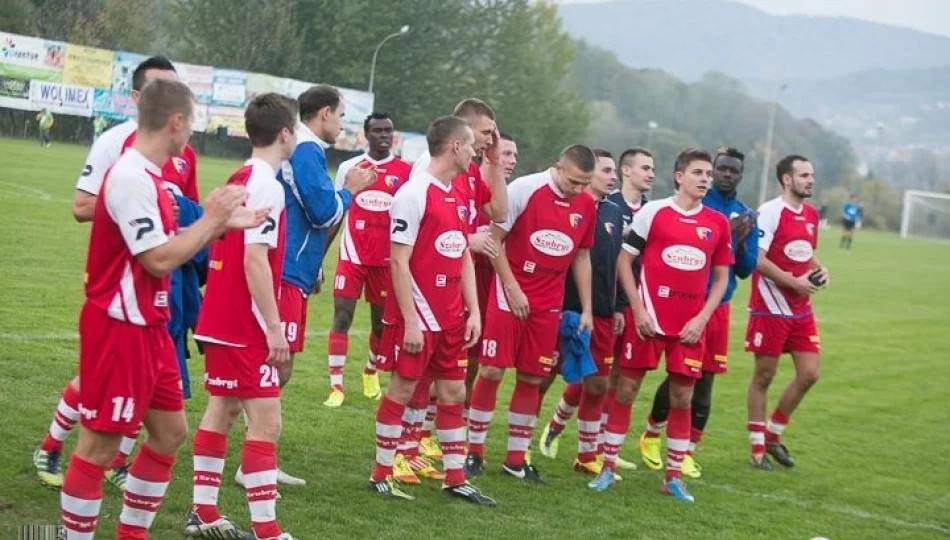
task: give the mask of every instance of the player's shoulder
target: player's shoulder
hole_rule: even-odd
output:
[[[767,201],[760,206],[758,212],[760,217],[778,218],[786,208],[786,205],[780,196]]]
[[[161,170],[136,151],[131,150],[122,154],[113,166],[108,170],[106,186],[106,193],[111,196],[119,195],[143,189],[152,189],[155,184],[155,179],[161,177]]]
[[[98,137],[93,146],[93,150],[107,148],[120,151],[131,145],[132,139],[136,132],[137,128],[137,122],[133,120],[129,120],[112,127],[105,131]]]
[[[672,197],[651,200],[643,203],[637,213],[637,215],[643,214],[644,215],[656,214],[662,210],[669,208],[673,206],[673,200]]]
[[[519,177],[511,181],[508,185],[508,191],[510,195],[512,192],[529,193],[536,191],[547,185],[552,179],[550,169],[544,171],[530,174]]]
[[[338,171],[346,169],[349,169],[367,159],[367,153],[362,153],[357,155],[342,162],[338,167]]]
[[[408,201],[413,200],[424,201],[428,195],[430,187],[435,180],[430,174],[424,172],[412,176],[409,180],[406,181],[402,188],[397,191],[394,197],[394,201]]]

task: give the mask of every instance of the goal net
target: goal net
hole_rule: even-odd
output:
[[[910,236],[933,239],[950,240],[950,194],[931,192],[907,190],[904,195],[901,229],[901,238]]]

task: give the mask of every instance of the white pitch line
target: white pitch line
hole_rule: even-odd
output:
[[[45,202],[66,203],[71,203],[71,200],[59,198],[55,198],[48,192],[27,186],[9,182],[0,182],[0,185],[4,186],[25,192],[34,198]]]
[[[876,521],[899,527],[920,529],[936,531],[946,535],[950,535],[950,527],[929,523],[909,522],[888,516],[865,511],[856,508],[819,504],[791,497],[780,495],[746,491],[727,484],[715,484],[695,479],[693,482],[718,490],[748,497],[753,497],[797,506],[804,509],[811,510],[827,511],[861,519]]]

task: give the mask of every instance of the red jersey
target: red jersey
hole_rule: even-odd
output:
[[[818,213],[811,205],[804,204],[796,211],[779,197],[767,202],[759,209],[758,226],[760,233],[759,248],[766,251],[766,258],[784,271],[796,276],[808,273],[811,268],[817,243],[817,238],[819,218]],[[749,311],[755,314],[775,315],[787,317],[800,317],[812,313],[809,296],[801,296],[763,276],[756,269],[752,276],[752,291],[749,304]]]
[[[76,184],[76,189],[84,191],[93,195],[98,195],[106,172],[134,142],[137,128],[136,121],[130,120],[106,130],[95,142],[88,155],[82,172]],[[166,182],[165,186],[197,203],[200,203],[197,183],[197,160],[195,152],[190,145],[186,145],[181,155],[169,158],[161,169],[161,178]]]
[[[392,155],[379,162],[372,160],[366,153],[341,163],[336,176],[336,186],[338,190],[342,188],[346,174],[353,166],[374,166],[377,170],[377,178],[375,182],[355,196],[349,209],[339,244],[340,248],[339,259],[360,265],[377,267],[388,266],[390,249],[390,210],[394,195],[410,177],[411,165]]]
[[[485,203],[491,202],[491,190],[484,182],[478,165],[473,161],[469,163],[468,170],[455,176],[452,181],[453,186],[458,189],[464,199],[468,201],[466,219],[468,224],[467,235],[477,231],[477,217]],[[431,160],[430,154],[426,151],[412,166],[411,176],[424,172]]]
[[[593,198],[585,192],[571,198],[565,198],[555,184],[550,170],[518,178],[508,186],[508,220],[499,226],[507,232],[504,242],[506,254],[512,271],[521,289],[527,297],[532,311],[561,311],[566,274],[578,249],[590,249],[593,245],[596,222],[596,204]],[[495,289],[499,306],[503,311],[510,311],[502,285],[496,275]]]
[[[435,332],[456,327],[463,320],[464,308],[461,285],[463,256],[467,246],[467,202],[454,184],[446,186],[425,171],[414,176],[395,196],[391,210],[393,226],[391,236],[391,242],[413,246],[409,267],[412,278],[413,300],[422,330]],[[389,324],[402,324],[403,318],[394,293],[387,298],[384,321]]]
[[[266,326],[249,290],[244,266],[245,244],[268,244],[268,260],[272,275],[275,299],[278,295],[282,273],[285,235],[284,204],[284,191],[276,177],[277,172],[267,162],[252,158],[231,175],[227,183],[246,187],[248,208],[271,208],[271,212],[264,223],[253,229],[229,231],[211,246],[206,292],[201,308],[195,335],[198,340],[240,347],[248,346],[266,348]]]
[[[166,243],[175,234],[176,228],[170,197],[162,185],[161,170],[136,150],[130,148],[109,170],[103,183],[104,196],[97,198],[90,236],[85,277],[86,302],[107,312],[109,317],[141,326],[165,324],[169,318],[169,276],[159,278],[152,275],[136,259],[137,255]]]
[[[723,215],[704,206],[686,212],[676,206],[671,197],[646,203],[634,216],[632,229],[624,243],[624,249],[634,254],[639,254],[640,268],[639,294],[658,334],[673,338],[678,337],[684,325],[701,311],[706,299],[707,287],[713,267],[733,265],[730,225]]]

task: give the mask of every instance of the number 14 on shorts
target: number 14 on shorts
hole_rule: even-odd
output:
[[[112,409],[111,422],[121,422],[130,423],[134,415],[135,408],[134,399],[135,398],[118,396],[112,399],[113,408]]]

